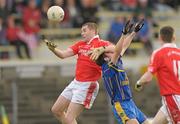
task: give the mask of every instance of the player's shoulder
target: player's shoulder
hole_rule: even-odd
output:
[[[79,44],[77,45],[85,44],[85,41],[81,40],[77,41],[76,40],[74,44]]]
[[[160,58],[167,55],[168,51],[172,49],[171,48],[165,47],[161,47],[153,51],[152,56],[153,58],[157,57],[161,57]]]
[[[155,50],[154,50],[152,54],[155,54],[153,55],[158,54],[159,54],[163,52],[164,48],[162,47],[160,48],[159,48]]]
[[[105,42],[109,43],[111,42],[106,40],[100,39],[100,42]]]
[[[152,52],[151,59],[151,61],[155,59],[153,58],[157,58],[161,53],[162,49],[160,48],[157,49]]]

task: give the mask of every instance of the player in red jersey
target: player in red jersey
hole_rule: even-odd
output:
[[[62,59],[76,55],[78,55],[76,67],[75,77],[73,81],[65,88],[54,104],[51,109],[53,113],[57,118],[60,121],[64,124],[77,124],[76,118],[82,112],[84,108],[90,109],[97,95],[99,88],[98,82],[97,81],[101,76],[101,68],[95,62],[90,59],[89,54],[92,48],[100,47],[104,47],[110,45],[110,42],[99,39],[97,25],[94,23],[89,22],[84,24],[81,29],[81,33],[83,40],[80,41],[71,46],[65,50],[58,49],[56,45],[50,41],[46,40],[46,43],[49,49],[57,56]],[[112,44],[112,49],[113,51],[114,47]]]
[[[169,122],[168,124],[180,124],[180,50],[173,41],[175,40],[174,30],[173,28],[169,26],[164,26],[160,31],[160,37],[162,45],[162,47],[155,51],[153,53],[151,57],[150,63],[148,67],[148,71],[138,80],[136,84],[135,89],[140,90],[142,89],[143,85],[151,80],[153,76],[153,74],[156,74],[160,91],[160,95],[162,96],[162,106],[159,111],[156,115],[153,121],[154,124],[163,124]]]

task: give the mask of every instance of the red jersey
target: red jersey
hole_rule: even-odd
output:
[[[180,49],[176,47],[176,45],[172,43],[166,43],[159,49],[155,51],[152,55],[148,69],[150,72],[156,74],[157,77],[161,95],[180,94]]]
[[[41,18],[41,14],[39,9],[32,9],[28,7],[24,9],[23,14],[23,20],[25,32],[29,33],[29,34],[33,33],[37,33],[40,29],[39,23],[40,23]]]
[[[110,42],[101,40],[98,36],[95,36],[92,40],[88,42],[82,41],[77,42],[77,43],[70,47],[73,51],[75,55],[76,54],[78,55],[76,67],[76,72],[75,76],[76,80],[85,82],[86,81],[97,81],[101,76],[101,67],[97,65],[94,61],[91,60],[89,55],[88,54],[91,48],[95,48],[103,46],[107,46],[111,43]]]
[[[15,27],[8,27],[7,30],[7,38],[10,42],[13,41],[17,40],[18,38],[17,32],[18,33],[19,32],[19,28]]]

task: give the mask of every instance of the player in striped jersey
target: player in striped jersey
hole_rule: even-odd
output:
[[[129,81],[126,73],[123,67],[123,64],[121,58],[126,50],[130,44],[133,38],[136,34],[143,26],[143,20],[142,20],[136,25],[135,26],[133,32],[129,34],[133,25],[128,21],[125,26],[122,32],[123,32],[121,37],[117,44],[116,44],[114,52],[107,53],[103,53],[105,48],[107,52],[108,46],[106,48],[102,47],[101,47],[94,49],[91,55],[91,59],[93,60],[97,60],[97,64],[101,65],[102,68],[103,78],[104,85],[107,92],[110,97],[113,111],[115,117],[118,122],[118,124],[149,124],[149,123],[146,117],[137,107],[132,99],[132,96],[131,91],[129,85]]]

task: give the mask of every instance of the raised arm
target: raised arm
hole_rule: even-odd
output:
[[[74,54],[72,49],[68,48],[66,50],[62,50],[56,47],[58,46],[56,45],[51,41],[45,39],[44,42],[45,40],[46,44],[51,51],[58,57],[62,59],[73,56]]]
[[[120,54],[122,56],[123,56],[125,52],[130,45],[132,41],[136,34],[137,33],[133,31],[132,33],[127,36],[124,40],[122,50]]]
[[[144,23],[144,19],[143,19],[135,25],[133,32],[128,35],[125,39],[123,43],[123,47],[121,52],[121,56],[123,56],[124,53],[129,46],[130,46],[131,42],[135,36],[138,31],[141,30],[142,26],[143,28]]]
[[[138,31],[142,28],[144,24],[144,20],[142,20],[136,24],[132,33],[131,34],[127,34],[130,32],[133,25],[133,24],[130,23],[130,19],[126,24],[124,28],[123,29],[122,34],[120,38],[115,47],[114,46],[112,47],[113,46],[102,47],[96,48],[91,51],[91,55],[90,58],[95,61],[96,60],[97,60],[99,56],[105,52],[112,52],[114,53],[111,59],[111,62],[115,64],[119,57],[120,55],[121,57],[129,46],[132,40]]]
[[[116,45],[114,53],[112,57],[111,61],[115,64],[119,57],[119,56],[123,56],[123,55],[128,47],[129,47],[130,44],[137,32],[142,28],[144,24],[144,20],[142,20],[136,24],[132,33],[128,34],[130,32],[133,25],[133,24],[130,23],[130,21],[127,22],[122,32],[122,35],[120,39]]]
[[[124,48],[123,49],[124,45],[124,40],[125,40],[127,35],[130,31],[133,25],[134,24],[131,24],[130,20],[128,21],[127,22],[123,29],[122,34],[120,38],[115,47],[114,53],[111,59],[111,62],[115,64],[118,59],[120,55],[120,54]]]

